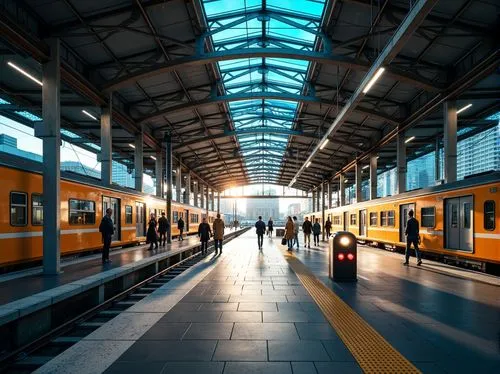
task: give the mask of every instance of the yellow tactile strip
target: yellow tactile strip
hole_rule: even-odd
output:
[[[325,316],[359,364],[365,373],[421,373],[418,369],[402,355],[340,298],[313,275],[306,266],[290,253],[286,251],[285,256],[288,263],[322,311]]]

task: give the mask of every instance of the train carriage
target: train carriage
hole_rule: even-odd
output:
[[[498,269],[500,262],[500,216],[498,212],[500,201],[500,172],[495,172],[444,185],[412,191],[398,195],[325,210],[325,221],[329,216],[332,223],[332,231],[348,231],[356,235],[359,241],[397,248],[406,247],[405,227],[409,209],[414,210],[416,218],[420,221],[421,250],[446,259],[451,259],[477,266],[484,270],[488,267]],[[322,212],[314,212],[307,215],[313,219],[322,217]]]
[[[146,241],[147,223],[152,212],[158,217],[166,210],[166,200],[161,198],[117,186],[106,188],[99,185],[100,180],[67,172],[62,172],[60,191],[61,208],[60,213],[60,247],[62,256],[102,249],[102,243],[99,225],[104,213],[108,207],[113,209],[113,221],[115,225],[112,247],[131,245]],[[22,160],[12,157],[5,157],[0,162],[0,172],[2,179],[0,205],[0,264],[3,267],[42,259],[43,212],[42,185],[42,176],[39,170],[41,164],[27,160]],[[177,219],[182,216],[186,223],[185,233],[196,233],[203,214],[208,213],[204,209],[172,201],[172,215],[170,219],[173,236],[178,236]],[[215,216],[215,211],[208,214]]]

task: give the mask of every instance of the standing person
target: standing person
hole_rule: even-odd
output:
[[[332,222],[331,222],[329,217],[328,216],[326,223],[325,221],[325,225],[326,235],[328,239],[330,236],[332,224]]]
[[[166,232],[167,232],[170,225],[167,218],[165,216],[165,212],[162,212],[161,216],[158,221],[158,225],[159,239],[160,245],[161,245],[165,246],[166,240]],[[163,239],[163,245],[162,242],[162,237]]]
[[[411,244],[413,244],[417,260],[417,264],[419,267],[422,263],[420,254],[418,246],[419,236],[419,222],[414,216],[414,210],[409,210],[408,214],[409,218],[407,222],[405,233],[407,237],[406,243],[405,260],[404,265],[409,265],[409,260],[410,254]]]
[[[295,230],[295,226],[291,217],[289,215],[285,226],[285,236],[284,236],[287,241],[288,247],[288,251],[292,251],[293,247],[293,240],[295,236],[294,232]]]
[[[321,233],[321,226],[319,222],[319,219],[316,219],[314,224],[312,228],[313,232],[314,240],[314,245],[318,246],[320,241],[319,236]]]
[[[215,254],[219,253],[218,252],[218,249],[220,249],[220,253],[222,253],[222,249],[224,234],[225,225],[223,220],[220,218],[220,214],[218,212],[217,214],[217,218],[214,220],[213,225],[214,240]]]
[[[262,250],[263,241],[263,237],[266,229],[266,225],[265,224],[262,220],[262,216],[260,216],[259,215],[258,220],[255,224],[256,231],[258,238],[258,244],[259,250]]]
[[[295,242],[297,246],[297,250],[299,250],[299,242],[298,235],[300,230],[300,226],[298,220],[296,216],[293,216],[294,230],[294,242]]]
[[[158,249],[157,232],[157,222],[154,214],[152,213],[151,212],[150,219],[148,224],[148,228],[147,232],[146,239],[150,244],[149,250],[153,250],[153,244],[155,245],[154,249]]]
[[[207,221],[206,217],[204,217],[198,228],[198,235],[200,239],[201,245],[201,250],[202,254],[207,254],[208,246],[208,242],[211,236],[212,236],[212,232],[210,226],[207,222]]]
[[[306,247],[310,248],[310,238],[312,230],[312,225],[311,221],[309,221],[308,217],[305,217],[305,221],[303,223],[302,227],[304,235],[304,247]]]
[[[179,232],[179,236],[178,240],[180,241],[183,240],[184,222],[182,218],[183,217],[179,217],[177,227],[178,225]]]
[[[271,237],[272,237],[273,230],[273,226],[274,224],[272,218],[273,217],[270,217],[268,223],[268,236]]]
[[[109,252],[113,234],[114,234],[114,226],[113,222],[111,218],[113,210],[109,207],[106,211],[106,215],[103,217],[99,227],[99,231],[101,232],[103,241],[102,262],[105,263],[110,263],[109,256]]]

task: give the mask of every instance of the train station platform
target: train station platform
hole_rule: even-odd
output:
[[[455,277],[415,267],[402,267],[400,257],[387,256],[385,252],[359,248],[359,277],[357,283],[333,283],[325,276],[328,262],[324,247],[287,254],[277,239],[265,239],[262,252],[257,249],[255,234],[250,231],[226,244],[223,255],[207,257],[126,310],[38,369],[36,373],[129,373],[294,373],[422,372],[427,373],[500,372],[498,329],[500,322],[500,290],[497,286]]]

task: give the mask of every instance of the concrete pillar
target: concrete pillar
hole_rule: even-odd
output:
[[[355,166],[355,178],[356,192],[355,190],[356,196],[356,202],[358,202],[358,203],[363,201],[362,192],[362,165],[358,161]]]
[[[220,213],[220,191],[218,191],[217,194],[217,213]]]
[[[134,141],[135,151],[134,155],[135,171],[134,177],[135,179],[135,189],[140,192],[144,191],[143,190],[143,130],[141,126],[140,133],[136,134],[135,143]]]
[[[59,39],[52,38],[47,41],[50,52],[49,60],[43,63],[42,112],[43,121],[41,133],[35,135],[43,138],[43,163],[42,168],[43,178],[43,272],[47,275],[57,275],[60,271],[60,147],[61,143],[60,128],[60,46]]]
[[[407,169],[406,154],[405,133],[399,133],[397,137],[397,165],[396,188],[396,194],[404,193],[406,190],[406,181]]]
[[[451,100],[444,103],[444,177],[445,183],[455,182],[457,179],[457,114],[456,101]]]
[[[324,228],[325,222],[325,184],[323,181],[321,184],[321,211],[322,221],[321,225],[322,233],[322,239],[324,242],[325,238],[325,232]]]
[[[160,152],[156,152],[155,159],[156,157],[155,164],[156,186],[156,196],[162,198],[164,194],[163,173],[163,156],[161,150]]]
[[[112,94],[110,94],[109,102],[108,106],[102,108],[101,113],[100,121],[101,123],[100,136],[101,154],[100,152],[101,170],[101,182],[103,186],[111,186],[112,182]]]
[[[172,150],[171,135],[167,132],[164,139],[165,143],[165,153],[166,167],[165,167],[167,191],[166,192],[166,215],[168,220],[170,224],[167,233],[167,243],[170,244],[171,242],[171,227],[173,223],[172,220]]]
[[[345,176],[342,174],[340,174],[339,179],[339,206],[344,206],[345,204]]]
[[[215,211],[215,200],[214,191],[212,187],[210,190],[210,197],[211,197],[210,201],[210,205],[209,210]],[[207,197],[208,195],[208,188],[207,190]]]
[[[189,172],[188,172],[186,176],[185,192],[186,200],[183,202],[190,205],[191,203],[190,196],[191,198],[191,176]]]
[[[179,164],[176,170],[176,192],[177,202],[181,203],[183,202],[182,191],[182,171],[180,159],[179,157]]]
[[[206,209],[205,202],[205,186],[204,184],[200,184],[200,206],[202,209]]]
[[[376,199],[377,197],[377,169],[378,165],[377,155],[371,155],[370,160],[370,196],[370,200]]]
[[[199,187],[198,181],[195,179],[194,178],[193,185],[193,189],[194,201],[193,199],[194,204],[192,204],[196,207],[198,207]]]
[[[438,181],[441,179],[441,175],[440,168],[441,170],[440,159],[440,140],[438,136],[437,136],[435,140],[435,180]]]
[[[328,209],[332,208],[332,184],[329,180],[327,183],[327,188],[328,202],[327,207],[328,205]]]

